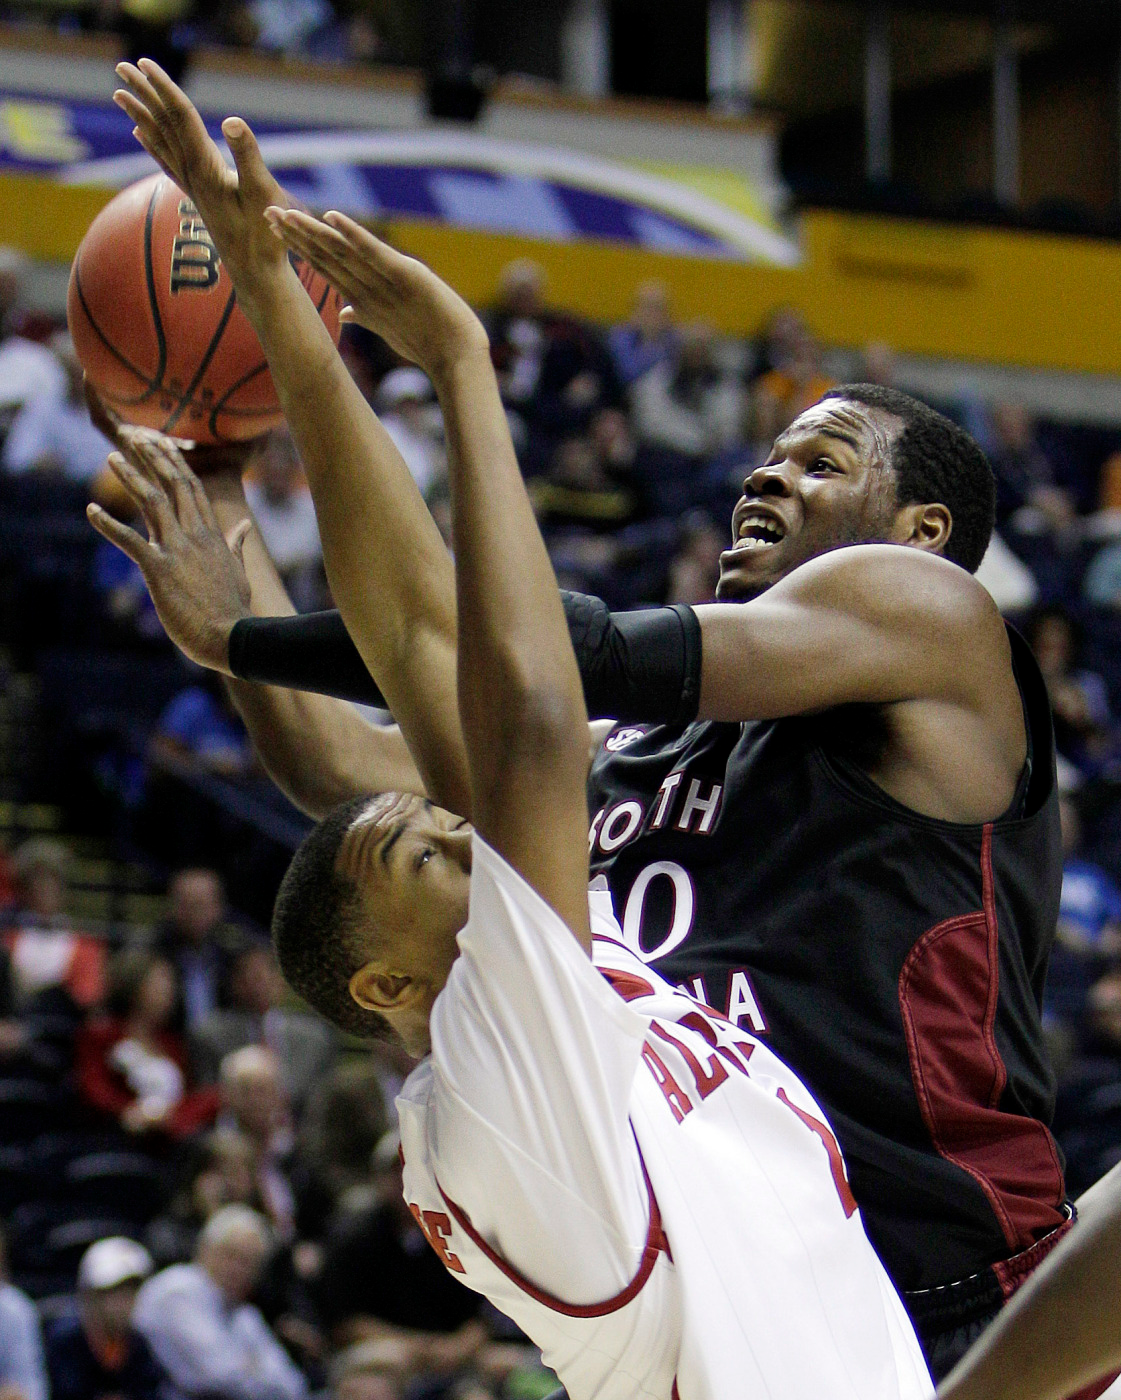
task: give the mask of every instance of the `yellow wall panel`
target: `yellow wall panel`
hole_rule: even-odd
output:
[[[485,305],[493,298],[502,266],[514,257],[533,257],[545,267],[552,304],[603,322],[625,317],[637,284],[658,276],[670,286],[675,316],[683,320],[705,318],[727,333],[753,333],[772,310],[787,303],[802,308],[816,332],[828,343],[856,347],[881,338],[904,352],[1044,368],[1121,374],[1121,244],[1024,232],[938,224],[833,211],[809,211],[802,220],[803,265],[792,269],[690,258],[607,244],[552,243],[416,221],[394,221],[383,230],[397,246],[425,260],[473,302]],[[112,195],[106,190],[65,186],[43,178],[0,174],[0,242],[20,247],[36,258],[69,261],[90,221]]]

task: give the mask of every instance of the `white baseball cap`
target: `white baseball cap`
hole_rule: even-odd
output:
[[[78,1274],[78,1284],[80,1289],[99,1290],[113,1288],[129,1280],[144,1280],[154,1268],[151,1256],[145,1248],[128,1237],[106,1237],[91,1245],[81,1258]]]

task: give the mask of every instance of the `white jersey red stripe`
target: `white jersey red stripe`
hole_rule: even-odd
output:
[[[459,936],[461,954],[432,1014],[432,1053],[411,1075],[399,1097],[406,1200],[445,1265],[511,1317],[538,1345],[574,1400],[780,1400],[921,1400],[932,1388],[911,1326],[864,1233],[833,1133],[806,1088],[762,1044],[660,978],[622,944],[606,892],[591,893],[594,966],[550,906],[476,836],[469,923]]]

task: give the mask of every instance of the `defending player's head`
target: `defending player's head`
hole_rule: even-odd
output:
[[[991,469],[979,445],[951,420],[902,392],[876,385],[841,385],[799,416],[776,440],[767,462],[748,475],[732,518],[733,546],[722,557],[718,598],[728,602],[753,598],[809,559],[845,545],[878,542],[903,544],[940,554],[972,572],[980,565],[994,525],[995,489]]]
[[[471,865],[471,827],[467,822],[413,794],[385,793],[358,797],[334,809],[307,837],[294,857],[278,892],[272,926],[278,961],[289,984],[305,1000],[344,1032],[368,1038],[396,1033],[412,1053],[424,1054],[428,1047],[428,1016],[457,954],[456,936],[467,920]]]

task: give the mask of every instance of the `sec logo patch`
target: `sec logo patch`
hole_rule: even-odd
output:
[[[643,736],[645,732],[642,728],[624,727],[612,733],[605,743],[606,750],[613,753],[620,751]]]

